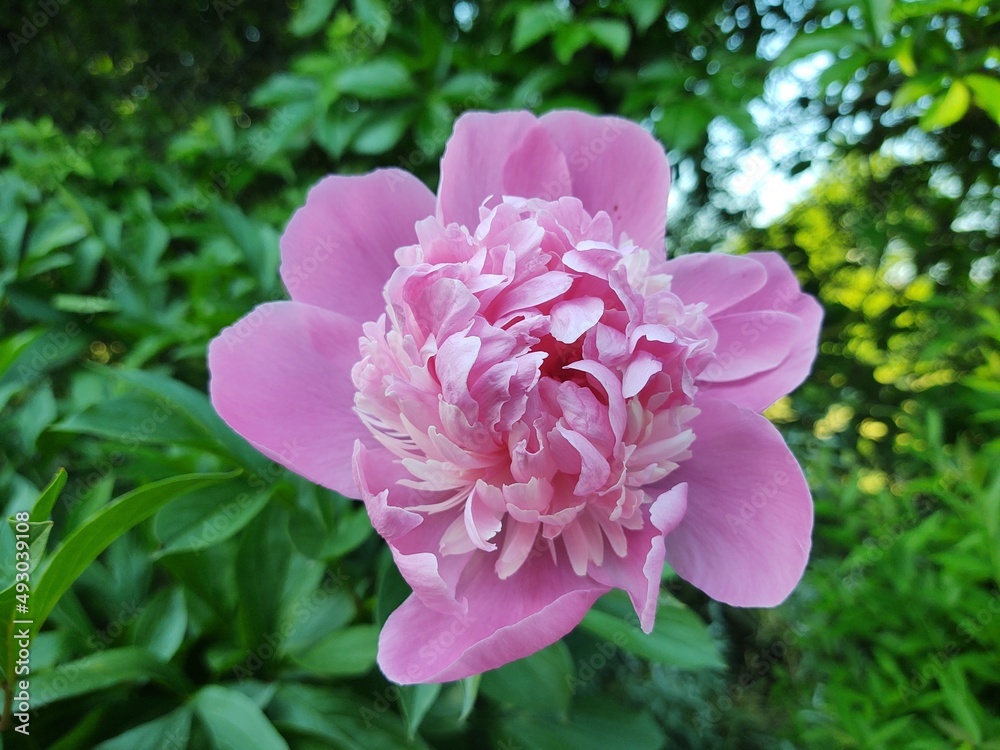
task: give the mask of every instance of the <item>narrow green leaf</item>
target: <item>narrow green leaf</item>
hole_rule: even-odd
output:
[[[400,701],[406,723],[407,731],[410,738],[415,736],[423,720],[439,696],[442,687],[440,683],[405,686],[400,687]]]
[[[32,508],[29,519],[33,522],[42,522],[50,517],[53,507],[66,483],[68,476],[64,468],[60,468],[54,477],[42,492]]]

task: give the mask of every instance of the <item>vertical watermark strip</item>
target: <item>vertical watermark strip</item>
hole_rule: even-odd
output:
[[[9,631],[12,670],[8,671],[6,697],[1,723],[5,729],[10,726],[12,718],[14,730],[26,736],[30,734],[30,649],[32,621],[29,616],[31,558],[29,512],[19,512],[14,516],[15,552],[14,614]]]

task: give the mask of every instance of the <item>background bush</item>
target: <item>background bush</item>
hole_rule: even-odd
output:
[[[31,511],[34,569],[31,739],[6,731],[5,746],[60,748],[659,748],[1000,747],[1000,318],[997,288],[1000,152],[999,6],[967,0],[770,1],[542,3],[291,0],[286,4],[207,0],[197,5],[72,1],[6,5],[0,12],[0,437],[3,516]],[[308,187],[323,175],[401,165],[435,186],[438,161],[456,116],[466,109],[558,108],[620,113],[647,126],[668,148],[676,175],[668,236],[669,251],[777,249],[827,309],[820,356],[810,382],[768,410],[805,466],[818,508],[814,554],[804,581],[784,606],[766,611],[728,609],[668,575],[655,636],[641,639],[621,599],[609,595],[572,635],[533,657],[459,683],[398,689],[373,667],[378,625],[407,592],[359,505],[311,485],[260,457],[218,420],[205,398],[207,341],[259,302],[285,296],[277,276],[279,233]],[[799,201],[777,216],[757,207],[776,174],[797,182]],[[14,613],[13,565],[0,565],[0,612],[7,623]],[[1,559],[13,561],[13,532],[0,528]],[[13,674],[9,639],[0,656],[4,679]]]

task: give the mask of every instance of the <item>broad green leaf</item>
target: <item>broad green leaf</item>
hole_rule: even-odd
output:
[[[617,58],[621,58],[628,50],[631,39],[631,30],[626,22],[618,19],[594,19],[589,22],[587,27],[592,37],[597,44],[607,49]]]
[[[553,36],[552,47],[557,59],[564,65],[569,64],[576,52],[585,47],[591,40],[591,34],[587,26],[575,23],[560,27]]]
[[[61,596],[93,561],[112,543],[124,533],[152,515],[167,503],[188,492],[222,482],[237,476],[238,472],[184,475],[154,482],[126,493],[90,517],[63,540],[46,561],[34,584],[31,602],[34,633],[39,630]]]
[[[36,259],[48,254],[53,250],[75,243],[87,235],[88,229],[73,214],[60,212],[50,214],[32,229],[25,258],[30,259]]]
[[[372,625],[359,625],[332,632],[301,653],[290,656],[290,661],[311,674],[327,678],[360,676],[370,671],[375,666],[379,631],[379,627]]]
[[[597,606],[585,615],[580,627],[606,642],[646,659],[686,669],[722,669],[724,664],[704,622],[692,611],[671,597],[661,596],[653,632],[647,635],[639,628],[635,614],[627,597],[617,591],[602,598]]]
[[[177,750],[188,747],[192,717],[192,710],[185,705],[161,717],[135,727],[119,735],[96,746],[93,750],[136,750],[140,748],[151,750]]]
[[[177,586],[161,590],[144,606],[135,623],[133,641],[135,645],[143,647],[156,656],[165,661],[171,660],[183,642],[188,620],[183,590]]]
[[[481,683],[482,693],[504,706],[511,706],[526,710],[566,717],[569,709],[575,679],[571,654],[565,643],[558,641],[550,646],[527,657],[510,663],[484,674]]]
[[[372,119],[368,126],[359,133],[352,143],[352,150],[356,153],[364,155],[376,155],[384,153],[394,147],[400,140],[406,132],[414,116],[414,111],[408,108],[387,113],[381,113]]]
[[[922,97],[940,92],[942,88],[941,76],[932,76],[911,79],[903,83],[896,91],[893,97],[892,106],[898,108],[916,103]]]
[[[955,80],[951,85],[946,93],[938,96],[920,119],[920,127],[926,131],[938,130],[949,126],[961,119],[967,111],[970,103],[970,93],[968,87],[960,81]]]
[[[359,695],[325,685],[315,686],[296,683],[281,683],[269,710],[276,725],[297,735],[304,735],[321,741],[318,747],[344,750],[430,750],[419,734],[410,739],[396,710],[399,693],[398,686],[390,685],[380,690]]]
[[[302,101],[312,102],[319,93],[319,85],[317,81],[308,77],[284,73],[280,73],[273,76],[255,90],[251,96],[251,103],[258,107],[268,107]]]
[[[336,4],[336,0],[304,0],[294,13],[289,24],[289,29],[294,36],[305,37],[319,30],[326,22]]]
[[[199,691],[191,704],[216,750],[288,750],[288,745],[254,701],[242,693],[219,685],[211,685]]]
[[[502,747],[524,747],[533,750],[607,750],[611,748],[627,748],[631,750],[658,750],[664,746],[665,739],[655,720],[647,714],[630,709],[604,696],[594,696],[576,702],[569,717],[561,719],[544,714],[520,713],[504,718],[494,732]]]
[[[252,651],[278,636],[277,623],[292,554],[292,545],[287,533],[287,521],[283,516],[284,510],[273,504],[259,514],[248,526],[240,539],[236,560],[237,577],[236,582],[240,600],[239,617],[246,644]]]
[[[525,5],[517,13],[511,43],[514,52],[520,52],[551,33],[571,18],[570,12],[559,7],[552,3],[546,3],[538,5]]]
[[[993,76],[978,74],[973,74],[964,77],[963,81],[973,93],[974,103],[989,114],[1000,125],[1000,79]]]
[[[626,0],[626,5],[636,25],[640,32],[645,32],[657,19],[661,18],[666,6],[666,0]]]
[[[139,444],[185,444],[196,445],[206,441],[206,434],[183,416],[174,403],[165,397],[153,398],[148,394],[138,391],[105,399],[90,406],[82,412],[70,416],[52,428],[57,431],[91,435],[132,447]]]
[[[153,523],[154,534],[163,546],[153,555],[157,558],[181,552],[198,551],[220,543],[232,537],[253,520],[266,505],[271,495],[269,488],[254,490],[242,478],[221,488],[212,488],[193,492],[166,507],[157,514]]]
[[[60,700],[89,693],[123,683],[141,683],[152,681],[160,683],[180,693],[186,691],[188,684],[183,674],[173,666],[166,664],[143,648],[127,647],[118,649],[107,649],[58,666],[53,669],[32,675],[31,683],[32,707],[38,708]]]
[[[365,99],[388,99],[397,98],[414,91],[415,86],[405,65],[394,60],[381,59],[345,68],[336,75],[336,85],[340,92]]]
[[[214,410],[208,398],[204,393],[176,380],[155,372],[114,368],[100,368],[99,372],[112,376],[136,386],[147,393],[153,399],[166,403],[206,433],[211,439],[211,444],[251,471],[247,481],[253,481],[255,473],[264,474],[272,467],[271,462],[257,451],[231,429]]]

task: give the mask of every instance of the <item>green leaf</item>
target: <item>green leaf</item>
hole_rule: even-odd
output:
[[[575,53],[587,45],[591,38],[588,27],[581,24],[571,24],[559,28],[554,35],[552,42],[553,50],[559,62],[565,65],[570,62]]]
[[[93,750],[135,750],[139,748],[147,748],[151,750],[177,750],[188,746],[192,716],[192,710],[185,705],[159,718],[137,726],[119,735],[96,746]]]
[[[302,4],[294,13],[288,27],[292,34],[301,37],[309,36],[319,30],[327,21],[336,3],[336,0],[303,0]]]
[[[142,444],[164,444],[168,445],[187,444],[197,445],[206,442],[206,434],[180,414],[175,404],[165,398],[154,399],[149,395],[140,391],[98,401],[80,413],[72,415],[53,427],[56,431],[90,435],[103,438],[109,441],[130,447]]]
[[[47,560],[36,580],[31,597],[31,614],[34,632],[38,632],[59,599],[91,563],[115,540],[174,499],[188,492],[222,482],[237,476],[238,472],[184,475],[151,483],[124,494],[89,518],[64,539]]]
[[[666,5],[666,0],[626,0],[626,5],[639,31],[644,32],[658,19],[662,16]]]
[[[312,674],[326,678],[359,676],[367,673],[374,667],[377,651],[379,628],[373,625],[360,625],[332,632],[304,651],[290,656],[290,662]]]
[[[572,659],[568,647],[560,640],[550,646],[525,658],[510,663],[483,674],[480,690],[487,696],[501,705],[564,716],[568,715],[574,681]]]
[[[133,639],[133,644],[143,647],[164,661],[169,661],[176,653],[182,644],[187,626],[188,618],[183,591],[179,586],[160,590],[143,608],[135,624]]]
[[[121,310],[120,304],[114,300],[103,297],[72,294],[57,294],[52,296],[51,303],[54,309],[65,312],[84,315],[88,315],[109,312],[117,312]]]
[[[319,93],[319,84],[315,79],[303,76],[281,73],[273,76],[251,94],[251,105],[259,107],[273,107],[278,105],[301,102],[312,102]]]
[[[237,577],[236,582],[240,600],[239,617],[246,644],[252,651],[277,634],[277,619],[284,593],[292,547],[287,531],[287,522],[281,514],[285,511],[275,505],[271,505],[258,515],[248,526],[240,540],[236,558]]]
[[[199,551],[222,542],[232,537],[253,520],[266,505],[271,494],[270,490],[251,490],[248,482],[240,480],[221,488],[212,488],[191,493],[162,509],[154,519],[153,532],[163,546],[154,555],[155,559],[183,552]]]
[[[35,502],[30,513],[30,520],[33,522],[41,522],[49,518],[52,512],[53,507],[66,483],[68,476],[64,468],[60,468],[57,472],[55,476],[45,488]]]
[[[534,44],[552,32],[571,18],[570,11],[562,9],[551,3],[547,3],[543,5],[526,5],[519,10],[515,21],[511,44],[513,52],[519,52]]]
[[[87,235],[88,231],[86,226],[80,223],[74,215],[67,213],[52,213],[47,216],[32,230],[25,259],[36,259],[46,255],[53,250],[70,245],[77,242]]]
[[[127,647],[118,649],[107,649],[59,666],[54,669],[33,674],[31,682],[32,708],[38,708],[60,700],[85,694],[123,683],[143,683],[154,680],[180,693],[184,692],[188,686],[186,678],[179,670],[163,662],[143,648]]]
[[[970,93],[968,87],[960,81],[955,80],[951,85],[946,93],[938,96],[920,119],[919,123],[921,128],[926,131],[938,130],[949,126],[961,119],[967,111],[970,103]]]
[[[313,747],[345,750],[429,750],[429,746],[417,735],[410,739],[397,713],[392,707],[398,693],[395,685],[363,696],[326,685],[316,686],[287,682],[281,684],[269,709],[274,718],[275,724],[292,732],[319,740]]]
[[[611,748],[627,748],[631,750],[659,750],[664,744],[663,734],[651,716],[628,708],[604,696],[593,696],[576,702],[569,718],[560,720],[545,714],[519,713],[505,719],[494,731],[501,747],[524,747],[533,750],[607,750]]]
[[[973,93],[974,103],[989,114],[1000,125],[1000,80],[995,77],[981,74],[973,74],[964,77],[963,81]]]
[[[631,30],[626,22],[618,19],[594,19],[589,22],[587,27],[592,37],[597,44],[606,48],[617,58],[621,58],[628,50],[631,39]]]
[[[893,97],[892,104],[893,108],[901,108],[915,103],[921,98],[928,95],[935,94],[942,89],[941,76],[931,76],[911,79],[903,83],[896,91]]]
[[[406,132],[413,118],[413,110],[406,109],[394,112],[381,114],[373,119],[369,124],[353,141],[352,150],[356,153],[364,155],[376,155],[384,153],[394,147],[400,140]]]
[[[230,428],[214,410],[205,394],[171,378],[154,372],[116,368],[100,368],[99,372],[112,376],[138,387],[158,402],[164,402],[194,424],[210,438],[209,443],[217,450],[222,449],[223,453],[253,472],[265,473],[273,466],[270,462]],[[251,473],[247,480],[253,480],[255,474]]]
[[[405,65],[393,60],[382,59],[345,68],[336,75],[335,82],[341,93],[349,94],[364,99],[389,99],[396,98],[415,91],[415,86]]]
[[[439,682],[431,684],[420,684],[400,687],[400,701],[406,723],[407,731],[410,738],[415,736],[423,720],[436,701],[441,691],[442,686]]]
[[[288,745],[252,699],[236,690],[217,685],[211,685],[199,691],[192,702],[195,712],[213,744],[219,750],[288,750]]]
[[[685,669],[722,669],[725,665],[703,621],[692,611],[674,599],[665,595],[661,596],[653,632],[647,635],[639,628],[635,614],[627,597],[617,591],[602,598],[597,606],[586,614],[580,627],[601,639],[643,658]]]

